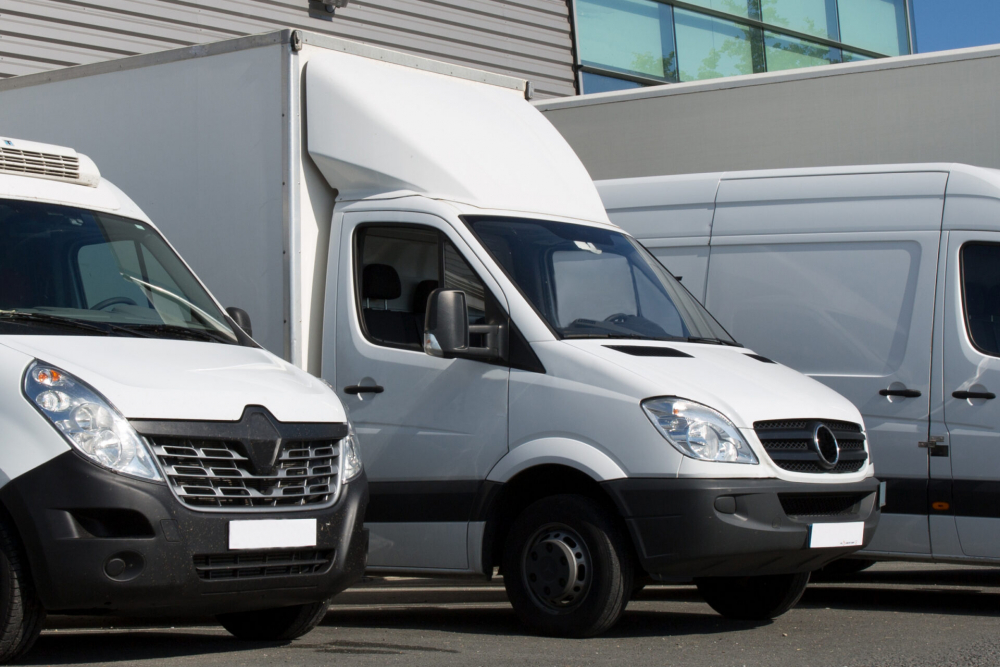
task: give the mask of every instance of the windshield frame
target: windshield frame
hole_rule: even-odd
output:
[[[540,320],[557,340],[629,340],[636,341],[709,344],[718,344],[736,347],[743,347],[690,291],[687,287],[670,272],[658,258],[629,233],[613,224],[591,224],[584,221],[573,221],[554,219],[541,216],[529,217],[514,215],[476,213],[459,215],[459,217],[489,259],[510,282]],[[478,221],[502,221],[567,225],[591,228],[621,234],[652,267],[661,269],[672,283],[675,288],[679,287],[697,306],[702,312],[728,339],[695,336],[687,337],[674,336],[656,337],[633,335],[596,334],[592,335],[574,334],[567,335],[557,329],[539,309],[535,302],[525,293],[519,283],[496,258],[477,231],[474,224]],[[679,314],[681,308],[674,304]]]
[[[54,306],[13,307],[0,310],[0,335],[101,335],[101,329],[107,336],[153,338],[163,340],[191,340],[260,348],[236,323],[173,245],[150,220],[121,214],[72,203],[3,195],[0,201],[38,206],[42,210],[77,212],[91,216],[106,244],[114,242],[105,228],[105,221],[136,226],[162,244],[160,252],[167,251],[177,263],[173,270],[187,272],[186,279],[203,292],[203,298],[218,310],[218,318],[191,303],[207,321],[205,327],[191,327],[165,322],[141,322],[79,317],[61,313],[64,307]],[[48,323],[41,320],[49,317],[60,320],[70,325],[81,325],[78,333],[66,333],[67,329],[55,321]],[[157,288],[177,299],[199,298],[199,295],[177,294],[165,288]],[[167,267],[161,265],[172,281],[177,281]],[[32,315],[39,315],[39,321],[30,322]],[[177,328],[170,333],[157,328]],[[7,331],[7,325],[15,325],[15,331]],[[72,270],[79,280],[79,267]],[[86,327],[95,328],[93,332],[85,333]],[[119,271],[123,278],[131,279],[124,272]],[[84,246],[74,247],[74,253]],[[81,290],[83,286],[77,285],[74,289]]]

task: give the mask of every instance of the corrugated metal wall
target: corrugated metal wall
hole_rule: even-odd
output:
[[[275,30],[286,27],[305,29],[532,80],[538,98],[574,94],[572,44],[568,0],[379,0],[372,2],[354,0],[331,16],[318,3],[304,0],[101,0],[0,0],[0,77],[9,77]]]

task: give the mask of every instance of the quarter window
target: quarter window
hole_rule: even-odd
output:
[[[964,306],[968,334],[974,345],[981,351],[993,356],[1000,356],[1000,244],[978,243],[970,243],[963,246],[961,254],[961,266]]]

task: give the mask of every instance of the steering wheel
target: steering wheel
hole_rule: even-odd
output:
[[[120,304],[125,304],[134,306],[138,305],[135,301],[128,297],[122,296],[116,296],[101,301],[93,306],[90,307],[91,310],[101,310],[110,306]]]

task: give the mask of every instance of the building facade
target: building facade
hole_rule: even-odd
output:
[[[327,34],[530,80],[538,99],[892,56],[911,52],[908,0],[348,0],[346,6],[329,11],[337,0],[0,0],[0,78],[206,43],[289,27]]]

